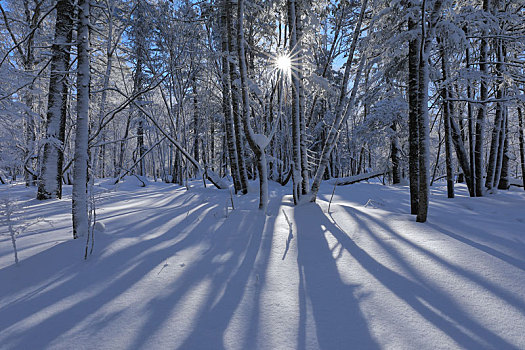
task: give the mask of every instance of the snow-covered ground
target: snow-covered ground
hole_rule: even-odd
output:
[[[106,227],[96,232],[94,254],[84,261],[85,238],[72,241],[69,187],[63,200],[41,202],[34,199],[34,189],[25,189],[22,185],[0,186],[0,197],[16,200],[24,216],[18,225],[44,218],[18,237],[20,265],[16,267],[6,226],[0,226],[0,349],[432,349],[525,349],[525,191],[516,188],[481,198],[468,198],[465,187],[457,185],[457,199],[447,199],[444,186],[433,187],[428,222],[420,225],[409,213],[408,188],[361,183],[337,188],[328,214],[327,210],[332,186],[321,187],[318,203],[293,207],[288,189],[270,183],[270,201],[267,215],[258,211],[256,193],[234,198],[235,207],[232,211],[229,192],[194,183],[191,189],[153,182],[143,189],[130,177],[114,191],[107,180],[97,186],[97,219]]]

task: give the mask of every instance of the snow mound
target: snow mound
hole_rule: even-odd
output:
[[[106,230],[106,227],[104,223],[99,221],[97,221],[94,226],[94,228],[96,231],[103,232]]]

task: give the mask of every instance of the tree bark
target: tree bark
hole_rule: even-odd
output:
[[[416,222],[426,222],[428,213],[429,197],[430,192],[429,183],[430,134],[429,126],[428,95],[429,74],[428,61],[436,25],[439,18],[442,4],[442,0],[435,0],[428,23],[428,30],[426,30],[425,19],[425,1],[422,2],[421,44],[419,64],[419,85],[418,100],[420,107],[420,113],[418,121],[419,157],[419,179],[418,208]]]
[[[305,105],[304,83],[303,66],[303,52],[302,48],[303,34],[303,22],[301,16],[303,12],[304,0],[296,0],[295,23],[296,21],[297,51],[296,61],[299,93],[298,95],[299,99],[300,143],[301,169],[301,191],[302,195],[306,195],[310,189],[310,181],[308,155],[306,130]]]
[[[502,163],[500,169],[500,174],[499,178],[498,189],[506,190],[510,188],[509,169],[509,162],[510,160],[508,154],[509,150],[508,129],[508,115],[506,110],[504,110],[504,127],[502,131],[503,133],[502,137],[503,141],[501,156],[501,161]]]
[[[89,104],[90,98],[89,94],[90,82],[89,24],[90,12],[90,0],[79,0],[79,22],[77,44],[78,50],[77,95],[77,122],[75,144],[75,160],[73,174],[72,208],[73,236],[75,239],[88,233],[89,224],[88,219],[87,177],[88,167],[88,136]]]
[[[73,21],[71,11],[73,5],[70,0],[58,0],[56,6],[57,12],[55,30],[55,38],[52,46],[51,71],[49,86],[48,107],[46,125],[46,141],[44,148],[42,163],[42,170],[37,195],[37,199],[61,198],[62,190],[62,169],[64,156],[63,151],[65,136],[65,128],[67,108],[68,85],[67,84],[67,74],[69,67],[71,38],[73,27]]]
[[[426,222],[427,218],[429,201],[429,168],[430,148],[428,102],[428,88],[429,80],[428,59],[427,50],[429,50],[426,44],[427,40],[424,29],[422,29],[422,38],[423,44],[420,52],[419,67],[419,82],[418,101],[420,114],[418,120],[418,169],[418,207],[416,219],[417,222]],[[422,28],[426,27],[423,21]]]
[[[519,132],[519,146],[520,160],[522,176],[522,180],[524,191],[525,189],[525,148],[524,131],[524,127],[523,116],[521,107],[518,107],[517,110],[518,114]]]
[[[201,147],[200,134],[200,118],[198,110],[199,106],[198,105],[197,84],[196,79],[196,72],[192,76],[192,85],[193,95],[192,93],[193,101],[193,110],[194,144],[193,150],[195,161],[199,161],[200,154],[199,152]],[[204,163],[204,158],[203,161]]]
[[[229,56],[228,27],[231,26],[230,22],[230,0],[222,0],[221,19],[221,37],[222,59],[222,81],[222,105],[225,121],[225,126],[227,141],[227,148],[230,161],[231,174],[233,179],[235,194],[242,190],[238,162],[238,154],[237,150],[236,137],[232,105]]]
[[[485,124],[487,113],[487,105],[486,101],[488,97],[487,75],[489,74],[487,59],[488,59],[488,30],[485,25],[482,31],[482,37],[480,43],[480,54],[479,58],[480,62],[481,81],[480,86],[480,96],[481,104],[479,108],[476,122],[475,149],[475,160],[476,196],[483,196],[484,192],[483,184],[484,164],[484,138]],[[483,0],[483,10],[488,13],[491,7],[490,4],[490,0]]]
[[[449,87],[445,84],[448,84],[447,79],[447,58],[445,49],[442,45],[440,49],[442,64],[442,71],[443,85],[441,89],[441,94],[443,102],[443,117],[445,138],[444,139],[445,145],[447,189],[448,198],[454,198],[454,173],[452,161],[452,147],[451,143],[452,139],[451,130],[451,125],[450,118],[451,120],[450,106],[452,103],[449,99],[449,92],[448,94]],[[461,138],[461,142],[463,142],[463,138]]]
[[[408,64],[408,90],[409,112],[408,120],[409,134],[409,184],[410,194],[411,214],[417,214],[418,206],[419,174],[419,130],[418,126],[419,110],[419,79],[418,75],[419,61],[420,40],[419,36],[415,36],[409,43]],[[411,16],[408,20],[408,31],[417,31],[417,23]]]
[[[298,204],[302,192],[301,188],[303,169],[301,150],[301,117],[300,94],[300,83],[299,70],[294,64],[292,70],[292,77],[291,75],[292,87],[292,144],[293,166],[294,173],[292,177],[293,185],[293,194],[294,204]],[[289,33],[290,39],[290,55],[294,56],[294,63],[296,58],[300,59],[300,47],[297,36],[296,0],[288,0],[288,21],[290,29]]]
[[[395,122],[390,126],[393,131],[391,138],[391,150],[392,172],[392,180],[393,184],[399,184],[401,181],[401,171],[400,156],[399,143],[397,133],[397,123]]]
[[[498,102],[496,106],[496,110],[494,122],[494,126],[492,132],[492,136],[491,145],[487,167],[487,175],[485,185],[486,188],[490,190],[496,185],[499,180],[497,177],[498,160],[498,156],[500,152],[500,138],[502,135],[503,123],[504,123],[501,103]],[[502,94],[501,89],[496,88],[496,98],[501,100]]]
[[[228,35],[229,57],[229,64],[231,95],[231,101],[234,125],[236,147],[239,172],[239,177],[241,192],[245,195],[248,191],[248,178],[245,157],[245,149],[244,142],[245,138],[243,134],[243,125],[240,108],[239,109],[240,92],[238,87],[235,82],[239,80],[239,75],[235,64],[233,60],[236,55],[235,51],[237,50],[236,40],[234,38],[234,34],[232,21],[233,15],[230,4],[228,8],[227,19],[229,20],[226,22]]]

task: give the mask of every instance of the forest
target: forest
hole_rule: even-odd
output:
[[[321,181],[379,170],[393,184],[409,181],[412,212],[420,223],[427,221],[429,186],[439,178],[446,178],[450,198],[454,196],[453,181],[466,182],[471,196],[481,196],[493,188],[506,189],[524,173],[523,118],[524,85],[524,5],[519,1],[448,2],[386,1],[199,1],[48,1],[4,1],[2,5],[1,117],[3,124],[0,161],[2,182],[22,176],[28,186],[37,186],[37,199],[61,198],[62,184],[73,184],[73,236],[87,232],[87,187],[90,179],[128,175],[149,176],[182,185],[188,178],[201,177],[221,189],[227,186],[223,179],[233,183],[235,193],[246,193],[249,180],[259,178],[260,209],[266,208],[268,179],[284,184],[291,180],[294,203],[315,200]]]
[[[525,2],[517,0],[0,0],[0,283],[11,281],[0,289],[0,319],[28,311],[15,322],[0,322],[0,348],[71,348],[73,344],[99,348],[101,339],[111,339],[102,348],[260,349],[295,348],[321,349],[360,348],[525,348],[524,332],[525,233]],[[172,267],[189,272],[191,259],[197,271],[168,278],[176,293],[166,296],[155,286],[148,298],[166,298],[180,314],[170,317],[155,305],[146,326],[135,325],[128,336],[90,339],[66,324],[73,318],[85,332],[94,332],[91,317],[102,317],[107,328],[122,326],[125,317],[99,305],[116,305],[133,281],[119,279],[125,262],[137,267],[130,276],[139,284],[151,283],[148,270],[161,276]],[[362,306],[358,286],[370,286],[374,300],[387,292],[389,303],[406,302],[392,313],[406,311],[408,328],[425,334],[420,342],[390,325],[385,316],[375,325],[376,301]],[[33,271],[70,264],[71,278],[80,280],[64,292],[54,287],[42,300],[36,290],[60,281],[68,286],[67,272],[29,272],[19,281],[16,267]],[[447,272],[474,285],[476,305],[465,306],[468,287],[441,294],[426,290],[455,284],[441,274]],[[114,289],[83,300],[81,285],[96,291],[95,272],[105,281],[121,280]],[[281,325],[272,300],[294,307],[292,325]],[[303,291],[280,299],[276,287],[269,283],[272,270],[276,281]],[[175,318],[197,320],[168,337],[165,323]],[[35,326],[33,319],[49,301],[58,313]],[[60,311],[60,292],[84,305]],[[496,314],[504,303],[510,312],[493,320],[477,320],[478,314]],[[363,268],[363,281],[351,274],[353,263]],[[23,307],[18,298],[31,297],[36,292],[35,303]],[[522,326],[500,330],[497,319]],[[187,311],[188,305],[207,305],[205,311]],[[248,292],[230,291],[232,280]],[[72,332],[81,339],[77,344],[64,336]],[[235,339],[234,327],[242,327],[242,338]],[[337,308],[346,305],[357,320]],[[356,300],[342,296],[348,286]],[[163,251],[168,243],[178,247],[175,252]],[[438,271],[431,282],[419,278]],[[367,232],[366,243],[357,236],[357,232]],[[29,337],[33,333],[43,337],[43,343]],[[175,264],[177,253],[188,258]],[[430,325],[417,326],[419,317]],[[88,314],[77,319],[74,310]],[[140,299],[145,305],[159,301]],[[343,326],[354,324],[349,334]],[[98,305],[92,314],[88,305]]]

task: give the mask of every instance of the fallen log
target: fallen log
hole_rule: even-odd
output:
[[[334,178],[327,181],[329,183],[338,186],[348,185],[367,180],[384,175],[385,175],[389,172],[386,171],[374,171],[376,172],[365,173],[353,176],[346,177],[342,178]]]

